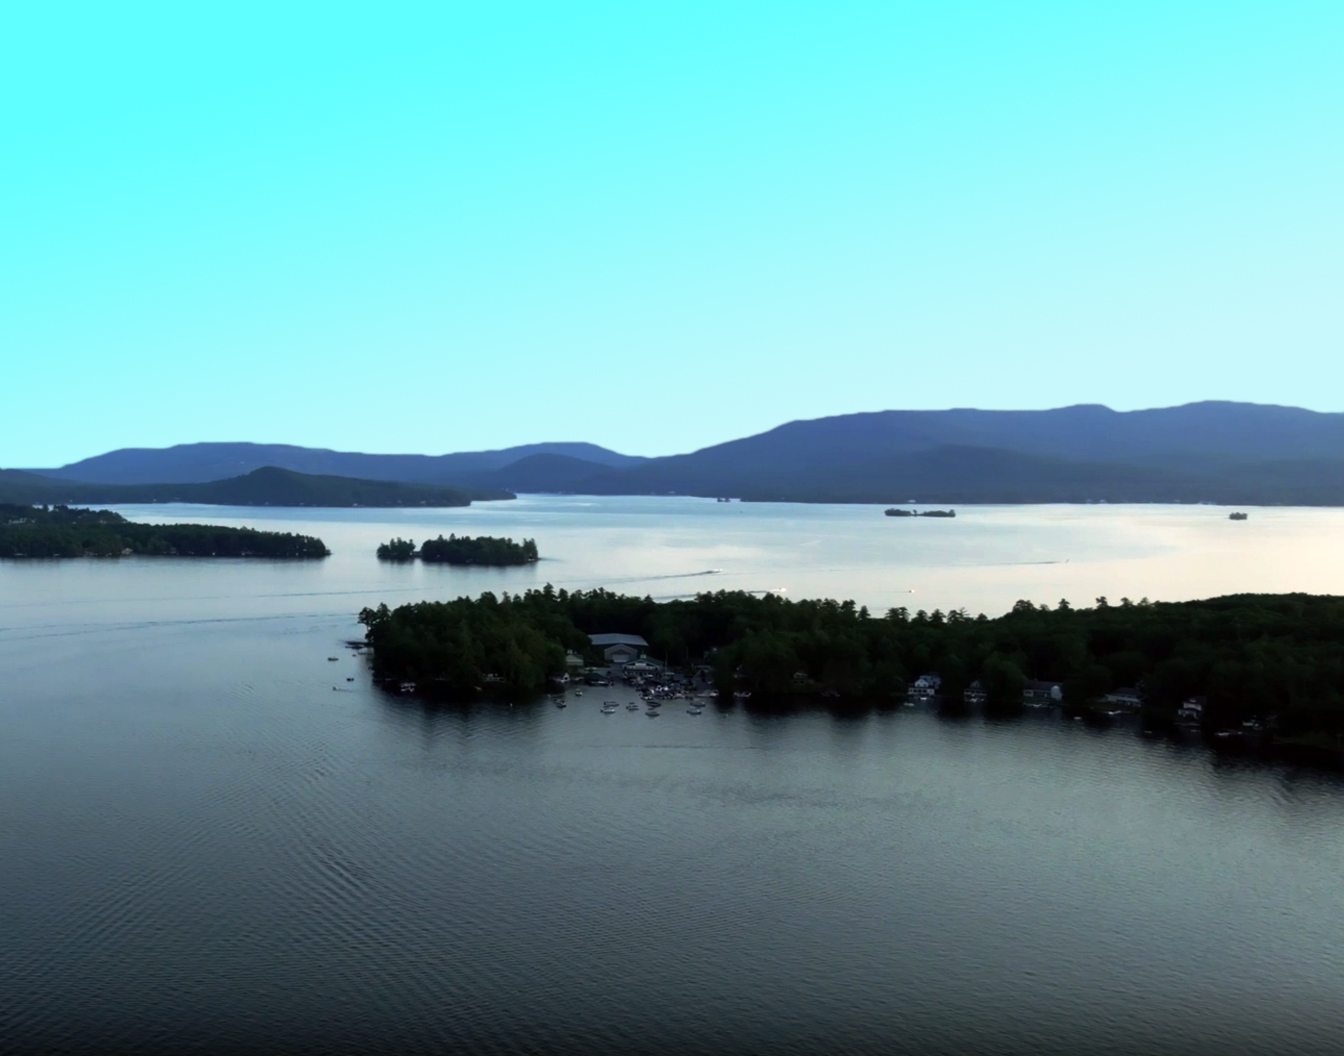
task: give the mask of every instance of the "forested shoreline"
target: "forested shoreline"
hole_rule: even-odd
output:
[[[56,506],[0,505],[0,558],[56,558],[142,556],[193,556],[289,558],[324,558],[330,553],[320,538],[289,533],[260,531],[255,529],[193,524],[162,525],[133,523],[113,511]]]
[[[982,683],[986,710],[1008,714],[1020,707],[1027,680],[1049,680],[1061,686],[1064,707],[1085,710],[1119,687],[1139,687],[1142,711],[1155,721],[1171,720],[1185,701],[1202,697],[1204,727],[1222,729],[1250,722],[1267,725],[1277,739],[1333,745],[1344,730],[1344,598],[1308,595],[1236,595],[1200,601],[1165,603],[1096,600],[1092,607],[1044,606],[1022,601],[1000,618],[897,608],[877,616],[850,601],[795,601],[736,592],[705,593],[691,600],[660,603],[601,590],[568,592],[545,590],[363,610],[360,615],[378,674],[438,686],[451,693],[472,693],[487,682],[515,691],[535,691],[564,669],[565,650],[586,651],[590,633],[636,633],[649,641],[652,654],[677,669],[708,663],[720,694],[751,693],[758,701],[819,694],[880,705],[904,699],[912,681],[929,672],[940,676],[942,700],[956,707],[973,681]]]
[[[380,560],[408,562],[416,558],[429,563],[506,567],[523,565],[539,561],[539,556],[535,540],[526,539],[516,544],[513,539],[482,536],[472,538],[453,534],[446,538],[441,535],[436,539],[425,540],[417,551],[413,540],[395,538],[378,546],[377,555]]]

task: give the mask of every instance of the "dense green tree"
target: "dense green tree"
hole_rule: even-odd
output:
[[[1210,724],[1225,725],[1271,716],[1284,736],[1332,736],[1344,732],[1344,599],[1303,595],[1240,595],[1195,602],[1046,607],[1023,601],[998,619],[894,609],[878,619],[850,603],[719,592],[662,604],[601,590],[568,592],[549,589],[364,612],[377,667],[391,676],[433,680],[471,690],[491,676],[514,688],[534,687],[563,668],[564,649],[586,650],[588,633],[617,632],[643,635],[656,655],[674,665],[708,662],[721,693],[749,690],[760,698],[820,692],[880,700],[904,693],[907,679],[931,671],[942,675],[944,697],[957,702],[970,680],[981,680],[993,708],[1011,709],[1027,678],[1060,682],[1069,705],[1083,708],[1117,686],[1138,686],[1153,713],[1171,715],[1188,697],[1205,696]]]
[[[1010,713],[1021,709],[1027,679],[1019,666],[1011,659],[998,654],[992,654],[985,663],[981,676],[981,681],[986,694],[986,707],[995,712]]]
[[[29,507],[0,505],[0,557],[61,557],[138,555],[301,558],[326,556],[330,553],[319,538],[294,534],[259,531],[253,529],[191,524],[157,525],[130,522],[112,511],[57,507]]]
[[[396,537],[389,542],[381,544],[377,547],[377,557],[381,560],[404,562],[412,560],[415,555],[415,545],[413,540]]]
[[[437,539],[423,541],[419,553],[421,561],[462,565],[506,566],[527,564],[537,561],[539,557],[535,541],[528,538],[517,544],[510,538],[478,537],[459,537],[454,534],[445,539],[441,534]],[[394,540],[392,544],[383,544],[390,548],[400,540]]]

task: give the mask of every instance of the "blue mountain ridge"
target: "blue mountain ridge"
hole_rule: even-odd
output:
[[[763,501],[874,502],[1152,502],[1344,505],[1344,415],[1271,405],[1210,401],[1168,408],[1118,412],[1098,404],[1039,411],[881,411],[790,422],[765,432],[680,455],[643,459],[587,444],[538,444],[495,451],[432,456],[343,453],[277,445],[217,444],[119,451],[43,473],[74,480],[95,473],[107,483],[160,482],[221,472],[236,477],[255,461],[299,471],[526,492],[727,496]]]

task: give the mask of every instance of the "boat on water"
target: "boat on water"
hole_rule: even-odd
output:
[[[626,705],[627,710],[632,711],[638,711],[640,706],[639,703],[631,702]]]
[[[555,706],[558,708],[563,708],[567,707],[567,703],[563,699],[555,701]]]
[[[657,717],[662,713],[656,709],[649,709],[644,713],[649,717]]]
[[[686,713],[693,715],[699,715],[703,713],[703,708],[697,705],[688,708]]]

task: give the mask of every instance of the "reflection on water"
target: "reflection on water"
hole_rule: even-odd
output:
[[[96,569],[44,571],[5,568],[4,579],[20,581],[0,601],[0,626],[14,622],[13,597],[42,600],[28,618],[38,618],[48,605],[78,602],[89,621],[125,619],[128,606],[152,603],[155,619],[197,613],[196,600],[211,600],[218,614],[346,613],[364,604],[528,588],[549,582],[572,589],[600,586],[664,598],[710,589],[783,590],[787,596],[852,598],[878,612],[895,605],[1002,614],[1019,598],[1054,604],[1063,596],[1083,605],[1100,596],[1181,600],[1243,591],[1344,593],[1344,564],[1337,545],[1344,532],[1344,509],[1270,508],[1254,510],[1247,522],[1230,522],[1225,508],[1206,506],[1103,506],[963,507],[954,521],[883,517],[881,507],[727,503],[672,497],[577,498],[528,496],[518,500],[442,510],[286,510],[169,506],[124,507],[134,519],[211,521],[322,535],[335,554],[325,561],[304,563],[201,562],[189,572],[144,561],[106,562]],[[421,540],[452,531],[537,538],[545,561],[518,569],[472,569],[372,561],[377,544],[399,534]]]
[[[1263,511],[1241,526],[1221,586],[1209,587],[1226,515],[1198,509],[1080,510],[994,511],[971,533],[892,542],[892,528],[944,529],[944,522],[893,523],[870,510],[697,504],[678,521],[675,500],[526,501],[515,506],[412,513],[305,511],[304,521],[338,552],[320,566],[128,561],[0,566],[0,1052],[440,1051],[1171,1053],[1335,1051],[1344,1035],[1343,787],[1332,775],[1215,757],[1202,747],[1030,713],[1018,720],[948,719],[914,709],[770,712],[712,705],[696,716],[670,704],[660,719],[597,710],[622,690],[591,691],[569,705],[435,707],[375,690],[359,657],[341,647],[360,604],[564,580],[573,585],[723,567],[715,585],[788,585],[792,594],[851,595],[878,607],[897,582],[944,583],[949,595],[977,577],[991,613],[1020,595],[1179,596],[1288,585],[1337,524],[1334,511]],[[369,552],[380,538],[467,529],[535,536],[556,561],[539,569],[480,572],[378,565]],[[990,557],[1067,549],[1068,566],[992,565]],[[1339,570],[1321,558],[1318,590]]]

